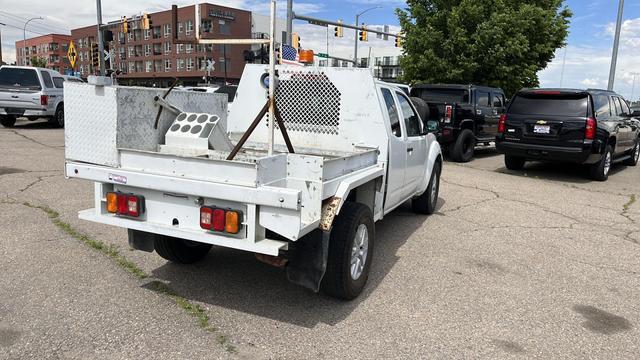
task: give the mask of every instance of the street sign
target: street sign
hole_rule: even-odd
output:
[[[105,50],[103,50],[104,56],[104,60],[105,62],[110,60],[111,56],[111,53],[109,51]]]
[[[319,53],[315,55],[319,56],[317,57],[324,58],[329,58],[329,55],[325,53]]]
[[[214,61],[216,60],[207,60],[207,64],[206,69],[210,71],[215,71],[215,67],[214,66],[216,62]]]
[[[329,23],[316,19],[314,20],[308,20],[308,23],[314,25],[323,26],[327,26],[328,24]]]
[[[77,59],[77,54],[75,45],[73,41],[70,41],[70,42],[67,54],[68,59],[70,64],[72,68],[75,68],[75,64]]]

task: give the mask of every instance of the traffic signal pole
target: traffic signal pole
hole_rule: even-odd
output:
[[[357,55],[358,51],[358,48],[359,34],[357,29],[355,32],[354,52],[354,67],[358,67]],[[359,18],[360,14],[356,14],[355,19],[355,26],[357,27],[359,23]]]
[[[99,66],[100,68],[98,76],[105,76],[105,65],[103,60],[104,54],[104,42],[102,30],[102,17],[101,4],[101,0],[96,0],[97,12],[97,30],[98,32],[97,37],[98,41],[99,61]]]
[[[612,91],[614,86],[616,68],[617,62],[619,43],[622,22],[623,14],[624,0],[620,0],[619,3],[615,33],[614,40],[613,50],[612,54],[610,70],[607,90]]]

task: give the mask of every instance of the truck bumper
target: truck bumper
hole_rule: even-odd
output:
[[[54,115],[53,113],[47,110],[43,109],[11,109],[8,111],[4,108],[0,108],[0,115],[15,115],[18,117],[49,117]]]
[[[455,141],[457,134],[459,130],[449,126],[444,126],[440,128],[436,135],[437,139],[437,141],[441,144],[447,144],[452,142]]]
[[[506,155],[520,157],[530,160],[565,162],[581,164],[590,164],[598,162],[602,156],[600,150],[602,146],[600,141],[585,141],[581,147],[568,147],[541,145],[521,143],[503,140],[498,137],[496,140],[496,149],[500,152]]]

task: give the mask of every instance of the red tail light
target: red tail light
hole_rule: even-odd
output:
[[[242,226],[242,211],[228,209],[228,210],[207,206],[200,207],[200,225],[202,229],[218,232],[225,232],[231,234],[238,234]]]
[[[225,230],[225,211],[222,209],[214,209],[213,212],[213,219],[211,228],[213,231],[217,231],[220,232]]]
[[[118,192],[111,192],[106,195],[107,201],[107,211],[119,215],[134,217],[139,217],[144,211],[144,197],[131,194],[126,194]]]
[[[209,207],[201,207],[200,212],[200,225],[202,229],[211,230],[212,226],[213,218],[213,209]]]
[[[42,106],[47,106],[48,104],[48,96],[46,95],[41,95],[40,98],[40,102]]]
[[[593,118],[589,118],[586,120],[585,135],[585,139],[592,140],[594,140],[596,137],[597,124],[595,119]]]
[[[498,126],[498,133],[504,133],[506,130],[506,124],[507,118],[506,114],[501,114],[503,115],[500,115]]]
[[[445,115],[444,122],[447,123],[451,122],[453,111],[453,107],[450,105],[446,105],[445,108]]]

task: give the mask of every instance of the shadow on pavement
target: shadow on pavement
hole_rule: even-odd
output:
[[[10,129],[19,130],[27,130],[34,129],[32,130],[47,129],[58,129],[58,128],[49,123],[47,119],[40,119],[32,121],[22,119],[18,119],[15,125]],[[62,130],[64,129],[59,129]]]
[[[170,287],[186,298],[208,304],[309,328],[313,327],[320,323],[335,325],[344,319],[372,294],[398,260],[397,251],[426,220],[427,216],[414,214],[409,207],[406,203],[376,224],[376,240],[372,266],[367,285],[363,293],[355,300],[348,302],[334,299],[321,294],[317,294],[288,282],[284,270],[272,267],[257,261],[252,253],[222,248],[214,248],[203,262],[189,266],[167,263],[153,271],[153,276],[169,283]],[[438,210],[442,207],[442,199],[439,199]]]
[[[523,170],[517,171],[505,169],[507,167],[502,167],[495,170],[497,172],[507,174],[539,179],[562,182],[567,182],[579,184],[584,184],[594,182],[589,176],[589,171],[588,167],[583,165],[570,163],[540,162],[527,162]],[[610,170],[609,177],[614,177],[619,173],[628,167],[621,164],[614,164]]]
[[[479,146],[481,147],[476,147],[474,151],[474,155],[473,159],[468,163],[472,164],[476,160],[488,158],[495,156],[502,155],[496,150],[495,146]],[[454,162],[449,155],[447,151],[443,148],[444,157],[445,161],[450,162]]]

